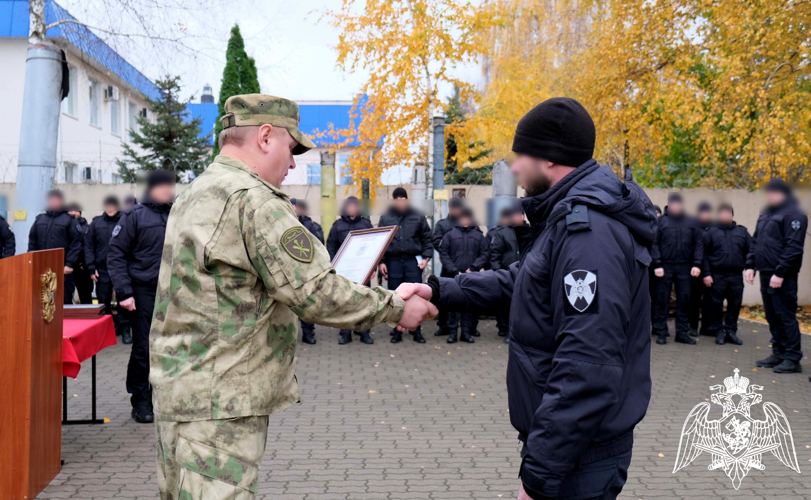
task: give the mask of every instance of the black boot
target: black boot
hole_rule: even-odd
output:
[[[307,344],[311,345],[316,344],[316,340],[314,336],[314,331],[310,331],[304,330],[306,331],[303,331],[302,341]]]
[[[371,338],[370,333],[367,329],[366,331],[364,331],[360,332],[360,341],[365,344],[374,344],[374,340]]]
[[[658,337],[656,341],[656,343],[660,345],[664,345],[667,343],[666,336],[662,335],[658,335]]]
[[[138,423],[154,423],[154,416],[152,408],[148,405],[139,405],[133,409],[131,414],[133,419]]]
[[[474,343],[475,341],[471,335],[466,332],[463,331],[461,337],[461,341],[464,342],[470,343]]]
[[[510,340],[509,341],[509,336],[505,336],[504,338],[504,342],[505,344],[509,344]]]
[[[447,343],[451,344],[457,342],[457,332],[452,330],[451,330],[447,339]]]
[[[715,343],[718,345],[724,345],[725,343],[725,339],[726,335],[723,331],[716,334],[716,338]]]
[[[343,345],[352,342],[352,332],[349,330],[341,330],[341,337],[339,341],[339,345]]]
[[[391,334],[392,336],[391,343],[398,343],[402,341],[402,336],[401,332],[395,329],[396,330],[393,330]]]
[[[677,335],[675,339],[675,342],[690,345],[695,345],[696,341],[688,336],[680,337]]]
[[[448,330],[445,328],[441,328],[435,332],[434,335],[435,336],[439,337],[440,336],[445,336],[449,335],[449,330]]]
[[[426,341],[422,335],[420,330],[417,330],[413,332],[413,340],[418,343],[424,344]]]
[[[737,345],[742,345],[743,343],[736,335],[735,333],[731,332],[727,332],[726,335],[726,342],[731,343]]]
[[[698,331],[694,328],[690,328],[688,334],[691,337],[698,337],[699,335]]]
[[[797,373],[802,373],[802,368],[799,362],[787,359],[784,359],[780,364],[774,367],[773,371],[778,374]]]
[[[475,337],[480,337],[480,332],[477,330],[473,330],[471,333],[472,336]]]
[[[773,368],[780,364],[783,360],[783,358],[775,354],[771,354],[770,356],[762,360],[756,361],[756,366],[766,368]]]
[[[131,330],[129,327],[125,327],[123,330],[121,337],[123,345],[124,344],[132,344],[133,340],[131,332]]]

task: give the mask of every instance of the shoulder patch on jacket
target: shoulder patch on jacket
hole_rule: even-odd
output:
[[[568,232],[576,232],[590,229],[590,226],[588,212],[588,208],[584,205],[574,205],[570,213],[566,215],[566,221]]]
[[[594,305],[589,312],[594,313],[598,312],[598,306],[594,303],[597,295],[597,274],[596,270],[575,270],[568,273],[564,278],[563,285],[567,301],[564,305],[564,309],[567,315],[578,313],[584,313],[594,304]]]
[[[112,237],[116,237],[120,232],[121,230],[121,225],[119,224],[117,224],[114,229],[112,233]]]
[[[287,229],[282,235],[281,240],[281,247],[292,257],[296,260],[305,263],[310,263],[313,259],[313,246],[307,230],[302,226],[298,226]]]
[[[800,229],[801,225],[800,221],[798,220],[792,220],[791,223],[791,228],[796,231]]]

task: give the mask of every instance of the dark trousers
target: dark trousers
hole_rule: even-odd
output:
[[[563,477],[556,500],[615,500],[621,492],[627,480],[628,472],[632,457],[632,449],[623,453],[587,464],[578,464],[572,472]],[[526,444],[521,454],[523,458],[526,453]],[[548,497],[540,497],[546,500]]]
[[[708,289],[711,300],[711,306],[708,314],[702,322],[702,330],[706,330],[708,335],[716,335],[721,332],[736,334],[738,326],[738,319],[741,307],[744,288],[742,273],[738,272],[728,273],[712,272],[713,285]],[[724,316],[724,303],[725,299],[727,303],[726,313]],[[706,320],[707,325],[703,324]]]
[[[691,264],[663,264],[664,276],[657,281],[656,314],[654,325],[654,332],[660,336],[667,336],[667,321],[669,309],[671,289],[675,285],[677,301],[676,318],[676,338],[683,339],[689,337],[689,307],[691,287]]]
[[[448,312],[446,308],[439,311],[437,318],[437,325],[441,331],[447,333],[457,329],[458,327],[458,318],[452,320],[454,325],[452,328],[449,324],[449,320],[452,313]],[[439,276],[447,278],[451,278],[454,276],[443,272]]]
[[[712,306],[712,301],[709,289],[704,285],[702,277],[696,278],[691,278],[690,304],[689,309],[689,324],[690,328],[698,331],[699,327],[699,323],[701,320],[701,334],[710,334],[705,330],[709,325],[709,312]]]
[[[651,301],[651,316],[650,314],[651,322],[651,326],[652,332],[655,321],[656,313],[656,301],[658,281],[660,279],[655,276],[655,272],[652,266],[649,270],[649,293]]]
[[[314,333],[314,323],[306,322],[302,320],[300,320],[301,328],[303,333],[311,334]]]
[[[75,289],[75,283],[73,273],[64,276],[64,291],[63,289],[64,297],[64,305],[69,305],[73,304],[73,297]]]
[[[91,278],[88,270],[84,269],[77,269],[73,273],[75,287],[78,293],[80,304],[92,304],[92,296],[94,285],[94,283]]]
[[[389,290],[394,290],[403,283],[422,283],[422,270],[419,269],[415,256],[399,256],[397,257],[387,257],[385,261],[388,271],[388,286]],[[421,331],[421,327],[419,327],[414,331]]]
[[[104,305],[105,310],[105,314],[112,315],[114,322],[116,334],[120,335],[125,324],[121,322],[127,312],[120,305],[117,307],[116,314],[113,314],[112,302],[113,288],[109,275],[106,271],[99,271],[99,277],[96,283],[96,293],[98,301]]]
[[[498,331],[500,335],[504,336],[509,333],[509,320],[510,316],[508,311],[505,313],[501,313],[496,315],[496,323]]]
[[[764,309],[772,338],[773,353],[793,361],[798,361],[802,360],[801,341],[801,335],[796,317],[798,276],[796,274],[785,276],[782,286],[778,288],[771,288],[769,284],[773,273],[761,272],[760,275],[762,296]]]
[[[156,297],[156,287],[133,286],[133,293],[136,309],[131,312],[133,342],[131,354],[128,366],[126,383],[127,391],[131,396],[132,407],[145,406],[152,408],[152,390],[149,380],[149,335]]]

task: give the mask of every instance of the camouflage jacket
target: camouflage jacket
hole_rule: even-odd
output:
[[[153,387],[155,410],[158,420],[188,421],[264,415],[284,409],[299,400],[294,361],[297,333],[296,315],[306,321],[360,331],[382,322],[396,323],[402,315],[405,302],[390,291],[360,287],[335,273],[326,250],[299,222],[287,195],[270,185],[240,161],[222,155],[179,196],[170,213],[162,257],[155,310],[150,333],[150,381]]]

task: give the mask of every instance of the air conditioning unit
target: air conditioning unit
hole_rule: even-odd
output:
[[[140,112],[139,113],[140,116],[144,118],[147,118],[148,114],[147,116],[148,111],[147,108],[142,108]]]
[[[118,101],[120,97],[118,87],[110,85],[105,88],[104,93],[104,97],[105,101]]]

